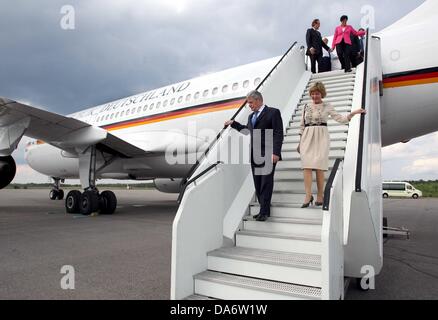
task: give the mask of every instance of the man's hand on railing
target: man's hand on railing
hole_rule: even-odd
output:
[[[230,121],[226,121],[224,125],[226,127],[232,126],[231,125],[235,122],[232,120],[228,120]]]
[[[276,155],[273,155],[272,158],[272,162],[274,165],[278,163],[280,161],[280,157]]]

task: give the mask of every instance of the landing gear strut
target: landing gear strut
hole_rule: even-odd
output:
[[[61,179],[59,178],[53,178],[54,180],[53,188],[50,192],[49,194],[49,198],[52,200],[63,200],[64,198],[64,192],[61,188],[60,190],[60,185]],[[61,181],[64,182],[64,180]]]
[[[86,150],[79,158],[79,166],[81,183],[85,190],[82,194],[80,191],[74,190],[69,192],[66,198],[65,205],[67,213],[74,214],[79,213],[85,215],[89,215],[95,212],[109,215],[115,212],[117,205],[117,199],[114,193],[110,191],[105,191],[99,194],[99,190],[96,187],[96,147],[94,146]]]

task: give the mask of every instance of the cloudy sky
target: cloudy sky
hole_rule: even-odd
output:
[[[358,26],[363,16],[360,11],[366,6],[371,6],[375,11],[375,27],[377,31],[394,22],[421,4],[424,0],[370,0],[366,1],[280,0],[82,0],[75,1],[41,0],[36,1],[20,0],[0,0],[0,43],[2,47],[0,58],[0,96],[17,100],[58,113],[65,114],[127,96],[208,73],[280,55],[295,41],[304,42],[305,31],[314,17],[322,19],[322,34],[332,34],[341,14],[349,15],[351,24]],[[383,173],[386,179],[438,179],[438,153],[433,151],[438,142],[438,133],[412,141],[405,145],[397,145],[384,149]],[[46,182],[48,178],[38,175],[26,166],[23,157],[23,146],[13,153],[20,167],[15,182]],[[71,5],[74,10],[74,30],[66,30],[66,15],[67,5]]]

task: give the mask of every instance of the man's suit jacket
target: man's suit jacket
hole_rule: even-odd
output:
[[[346,44],[352,45],[351,38],[351,33],[355,36],[363,36],[367,33],[364,31],[356,31],[352,26],[348,25],[347,24],[345,31],[346,32],[343,32],[343,28],[342,26],[338,26],[335,31],[334,37],[333,38],[332,47],[333,49],[344,40]]]
[[[266,106],[258,118],[254,128],[252,124],[254,113],[251,113],[248,118],[248,125],[243,125],[237,122],[235,122],[230,126],[238,131],[247,130],[251,133],[251,154],[252,164],[255,166],[262,166],[265,164],[261,164],[254,161],[254,151],[259,156],[272,158],[270,154],[266,154],[267,150],[265,149],[268,147],[265,140],[266,130],[273,130],[273,141],[268,141],[268,145],[272,143],[273,150],[273,154],[279,156],[282,160],[282,147],[284,139],[284,134],[283,123],[280,111],[277,109]],[[254,144],[254,134],[255,130],[260,130],[261,142],[260,144]]]
[[[321,33],[313,28],[311,28],[307,30],[306,39],[309,55],[310,55],[310,53],[309,49],[313,47],[316,50],[315,55],[322,55],[323,51],[322,53],[323,48],[328,51],[331,49],[323,42],[322,38]]]

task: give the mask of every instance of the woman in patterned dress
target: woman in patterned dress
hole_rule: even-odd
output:
[[[330,140],[327,124],[329,117],[338,122],[344,124],[348,124],[355,115],[367,113],[363,108],[359,109],[347,115],[342,115],[336,112],[334,108],[330,103],[326,103],[322,100],[327,96],[325,87],[322,82],[317,82],[310,88],[309,93],[312,99],[311,103],[305,106],[301,122],[300,143],[298,148],[301,155],[302,165],[304,172],[304,179],[306,195],[305,201],[302,208],[307,208],[313,203],[314,199],[312,193],[312,172],[316,171],[318,193],[317,197],[316,206],[323,206],[323,199],[325,172],[328,171],[329,160]]]

